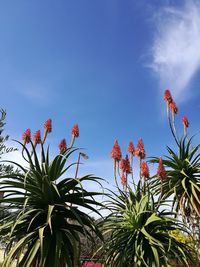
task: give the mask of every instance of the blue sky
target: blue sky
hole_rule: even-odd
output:
[[[6,132],[14,139],[19,139],[26,128],[31,128],[32,133],[41,128],[45,120],[50,117],[53,121],[53,133],[48,137],[54,154],[61,138],[66,138],[70,142],[70,130],[74,123],[79,123],[80,137],[76,145],[80,147],[85,147],[90,157],[85,170],[103,176],[112,182],[112,163],[110,159],[110,152],[115,139],[118,139],[124,153],[130,140],[136,145],[139,138],[143,138],[148,156],[159,156],[165,154],[165,146],[173,143],[166,120],[163,93],[167,87],[171,90],[179,109],[177,120],[181,132],[182,130],[181,119],[183,115],[187,115],[190,122],[189,132],[193,134],[199,131],[200,97],[199,87],[200,81],[199,71],[200,63],[200,6],[199,1],[172,1],[100,0],[79,0],[75,1],[67,0],[54,1],[50,0],[20,0],[16,1],[0,1],[0,79],[1,107],[7,110],[7,121]],[[198,135],[195,140],[200,140]]]

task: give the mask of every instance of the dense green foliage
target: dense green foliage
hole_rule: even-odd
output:
[[[186,266],[197,260],[198,248],[198,223],[200,216],[200,160],[199,145],[192,147],[192,139],[188,140],[187,131],[189,124],[186,116],[183,117],[182,122],[184,129],[184,138],[179,138],[175,125],[175,116],[178,110],[169,90],[166,90],[164,96],[167,106],[167,113],[170,129],[177,147],[177,152],[174,152],[170,147],[166,147],[170,155],[163,157],[155,157],[149,162],[158,164],[157,174],[150,176],[148,164],[145,160],[146,155],[142,138],[139,141],[135,151],[132,141],[128,147],[129,157],[122,158],[120,147],[116,140],[112,150],[111,155],[114,161],[114,174],[117,187],[119,193],[113,193],[107,205],[111,212],[104,222],[102,230],[107,241],[102,249],[106,251],[105,256],[106,266],[119,267],[125,266],[132,267],[153,267],[169,266],[172,262],[176,261]],[[136,187],[133,177],[133,156],[139,157],[139,182]],[[190,242],[182,242],[184,241],[173,234],[176,231],[189,238]],[[117,180],[117,174],[121,179],[123,190],[120,189]],[[133,185],[128,180],[131,173]]]
[[[11,147],[7,147],[6,145],[6,141],[8,141],[9,137],[8,135],[3,135],[4,127],[5,125],[6,113],[2,108],[0,111],[0,159],[5,154],[14,151],[15,149]],[[13,166],[8,164],[1,163],[0,166],[0,174],[10,172],[13,170]]]
[[[27,162],[27,166],[21,166],[15,162],[9,162],[17,167],[17,172],[2,165],[0,180],[0,193],[5,192],[4,197],[0,201],[1,209],[5,216],[0,219],[0,239],[7,239],[6,257],[1,267],[10,267],[13,261],[17,260],[17,267],[75,267],[80,266],[80,259],[85,256],[92,257],[92,253],[101,245],[95,255],[103,259],[107,267],[160,267],[167,266],[176,261],[185,266],[194,263],[197,259],[200,213],[200,145],[192,146],[192,138],[188,140],[187,131],[189,124],[186,115],[182,120],[184,127],[184,137],[179,139],[175,125],[175,116],[178,111],[169,91],[166,89],[164,98],[167,103],[167,114],[171,131],[177,146],[177,150],[167,147],[168,154],[163,158],[154,157],[149,162],[154,163],[159,163],[156,175],[150,176],[148,164],[142,138],[138,141],[137,150],[134,149],[133,142],[129,143],[128,150],[129,154],[123,158],[119,144],[116,140],[111,153],[114,162],[114,174],[117,192],[109,192],[106,208],[109,213],[107,217],[96,220],[90,216],[90,212],[99,216],[101,216],[96,207],[106,207],[94,198],[103,193],[87,191],[83,186],[85,182],[100,183],[101,179],[91,175],[77,177],[80,157],[88,158],[84,153],[78,153],[78,161],[70,164],[71,155],[76,154],[78,150],[73,147],[75,139],[80,135],[77,123],[72,130],[72,138],[70,148],[67,149],[65,138],[59,145],[60,153],[50,160],[49,155],[49,147],[46,148],[44,143],[48,134],[52,130],[50,118],[44,125],[45,130],[42,142],[39,130],[36,133],[32,142],[30,129],[27,129],[23,136],[23,144],[18,142],[22,147],[22,156]],[[134,181],[133,162],[134,155],[139,158],[139,172],[138,183]],[[10,152],[4,145],[8,137],[0,138],[0,153]],[[4,128],[5,112],[1,111],[0,129]],[[74,165],[76,167],[75,174],[70,177],[69,172]],[[118,181],[118,174],[120,178],[123,190],[121,190]],[[38,144],[40,148],[41,156],[38,156]],[[27,148],[30,142],[30,149]],[[131,174],[131,184],[129,179]],[[103,238],[105,241],[102,246]]]
[[[181,211],[184,216],[188,217],[192,215],[200,217],[200,155],[199,151],[200,145],[193,147],[191,143],[192,139],[188,140],[185,138],[180,141],[178,148],[178,152],[174,152],[171,148],[167,147],[169,154],[163,161],[167,169],[167,175],[165,180],[162,181],[156,178],[158,177],[153,177],[151,185],[156,194],[159,195],[160,193],[160,188],[162,185],[162,198],[167,199],[171,196],[173,196],[173,207],[176,212]],[[156,158],[151,161],[154,162],[158,162],[160,159]]]
[[[43,144],[41,144],[41,158],[39,159],[37,154],[35,145],[31,141],[32,153],[22,143],[23,149],[23,153],[29,163],[28,167],[17,165],[21,172],[2,175],[0,178],[0,190],[5,192],[6,196],[0,201],[7,210],[15,211],[12,214],[0,221],[0,236],[8,238],[7,254],[2,266],[9,267],[16,258],[18,261],[18,267],[27,266],[52,267],[65,266],[72,267],[79,266],[81,249],[80,244],[80,238],[82,234],[92,239],[91,232],[95,233],[101,239],[101,235],[92,217],[88,215],[89,211],[97,213],[96,205],[100,206],[101,204],[95,201],[93,197],[102,193],[89,192],[84,189],[82,185],[83,181],[94,182],[99,182],[99,178],[89,175],[79,178],[69,178],[67,174],[71,165],[65,166],[70,155],[75,152],[75,149],[69,148],[62,154],[57,155],[51,162],[49,159],[49,149],[45,152]],[[85,208],[87,213],[79,208]]]
[[[119,194],[113,194],[108,203],[108,207],[112,212],[106,219],[103,225],[104,234],[108,239],[104,247],[106,266],[117,267],[121,267],[125,266],[132,267],[156,266],[154,267],[168,266],[170,263],[170,259],[179,258],[182,265],[187,265],[188,261],[193,261],[192,253],[189,252],[189,247],[185,244],[179,241],[170,235],[170,231],[178,229],[181,231],[186,231],[185,226],[181,223],[173,218],[173,213],[166,211],[158,211],[158,207],[147,185],[140,189],[140,183],[135,193],[129,186],[127,193],[119,190]]]

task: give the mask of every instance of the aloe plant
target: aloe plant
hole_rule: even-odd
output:
[[[182,122],[184,129],[184,137],[179,138],[178,133],[175,126],[175,116],[178,111],[178,109],[173,99],[169,90],[166,90],[164,96],[167,103],[167,115],[170,128],[173,137],[177,145],[176,151],[167,146],[168,155],[165,156],[163,162],[167,170],[165,179],[158,179],[157,175],[154,176],[152,180],[152,187],[155,191],[155,193],[160,194],[160,188],[162,188],[162,198],[165,199],[169,198],[171,195],[173,198],[173,208],[176,212],[180,211],[183,216],[191,217],[189,215],[194,215],[196,217],[200,218],[200,155],[199,148],[200,150],[200,145],[194,146],[192,144],[193,138],[188,139],[187,130],[189,122],[186,116],[183,117]],[[159,162],[159,158],[155,157],[150,162]]]
[[[189,122],[186,116],[182,117],[182,122],[184,129],[184,136],[180,138],[175,125],[175,120],[178,109],[173,99],[169,90],[166,90],[164,96],[167,103],[167,115],[170,129],[176,143],[176,149],[167,146],[168,154],[164,156],[163,161],[166,171],[165,177],[159,177],[158,173],[151,178],[150,184],[153,191],[161,200],[173,199],[172,210],[173,211],[180,215],[184,222],[189,224],[193,231],[193,235],[196,240],[196,246],[200,248],[199,232],[200,212],[200,145],[193,145],[193,138],[188,137],[187,129],[189,126]],[[157,156],[149,160],[154,163],[160,160]]]
[[[4,198],[0,200],[2,207],[12,213],[8,216],[0,221],[0,237],[7,237],[8,242],[6,252],[6,256],[2,265],[4,267],[9,267],[14,260],[17,260],[17,266],[36,267],[62,267],[66,266],[71,267],[80,266],[81,240],[82,235],[87,236],[92,242],[94,233],[100,238],[103,238],[94,220],[88,213],[92,212],[100,215],[96,207],[102,205],[93,198],[101,193],[95,192],[88,192],[82,185],[83,182],[99,183],[101,179],[91,175],[86,175],[82,177],[77,177],[77,170],[76,177],[68,177],[69,168],[74,165],[78,167],[78,163],[70,164],[68,162],[70,155],[76,153],[77,149],[62,147],[61,153],[57,155],[50,162],[49,147],[46,149],[37,131],[37,137],[34,144],[30,139],[28,134],[24,136],[25,144],[21,143],[23,156],[28,160],[28,167],[24,167],[12,161],[20,170],[20,172],[4,175],[0,177],[0,190],[5,192]],[[36,147],[40,142],[41,154],[39,158]],[[29,141],[31,145],[31,152],[26,146]],[[43,141],[46,139],[46,133]]]
[[[180,222],[173,218],[173,214],[171,212],[163,210],[158,212],[157,204],[146,183],[142,189],[139,181],[139,183],[135,192],[128,185],[127,192],[121,191],[119,188],[119,193],[113,193],[107,205],[111,212],[104,222],[103,229],[106,240],[103,250],[105,255],[106,266],[115,267],[146,267],[155,266],[153,267],[169,266],[170,260],[176,258],[185,266],[187,266],[189,262],[193,262],[194,258],[190,248],[184,243],[180,242],[170,235],[170,232],[177,229],[184,232],[187,232],[185,226]]]
[[[162,198],[165,199],[169,198],[171,195],[173,198],[173,207],[176,212],[181,211],[184,216],[188,217],[192,214],[199,218],[200,214],[200,155],[199,151],[200,145],[193,147],[191,143],[192,139],[188,140],[184,137],[180,142],[180,144],[178,148],[178,152],[173,151],[170,147],[166,147],[170,155],[165,156],[163,162],[167,169],[166,174],[166,179],[161,181],[154,176],[151,183],[154,190],[156,194],[160,194],[160,187],[162,183]],[[160,160],[157,158],[153,158],[150,162],[157,162]]]

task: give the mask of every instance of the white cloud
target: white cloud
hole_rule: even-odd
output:
[[[193,1],[186,1],[182,7],[169,7],[162,9],[160,13],[154,18],[157,26],[157,32],[156,32],[152,50],[152,64],[151,66],[158,77],[161,85],[164,90],[167,86],[173,93],[173,95],[182,99],[187,95],[189,85],[196,72],[197,72],[200,66],[200,4]]]
[[[38,88],[32,87],[31,89],[29,85],[29,89],[25,89],[20,91],[20,93],[26,97],[31,99],[42,100],[44,99],[43,88]]]

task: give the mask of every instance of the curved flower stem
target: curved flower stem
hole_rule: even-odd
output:
[[[29,163],[29,162],[28,158],[27,160],[24,154],[24,150],[25,151],[23,146],[22,152],[22,156],[25,161]]]
[[[131,154],[130,158],[131,172],[131,176],[133,181],[133,156]]]
[[[36,150],[37,143],[34,143],[33,146],[31,153],[30,154],[32,158],[34,151],[35,148]]]
[[[139,174],[140,180],[140,185],[141,189],[140,187],[141,191],[143,187],[142,181],[141,168],[142,161],[140,157],[139,158],[139,166],[140,170]]]
[[[116,171],[117,167],[117,163],[115,159],[114,161],[114,177],[117,188],[119,189],[119,185],[118,185]]]
[[[77,163],[76,168],[75,175],[74,179],[76,179],[78,175],[78,171],[80,162],[80,159],[81,153],[79,152]],[[72,195],[74,193],[74,189],[73,188]],[[70,206],[71,208],[72,206],[72,202]]]
[[[132,154],[130,158],[131,170],[131,176],[134,187],[134,188],[136,192],[136,185],[134,181],[133,170],[133,157]]]
[[[126,180],[125,189],[125,193],[127,193],[127,184],[128,180],[127,182],[128,178],[128,174],[126,172]]]
[[[45,129],[43,140],[41,142],[43,145],[45,141],[47,136],[47,131]]]
[[[72,137],[70,145],[70,148],[72,148],[74,144],[75,140],[75,136],[73,134]]]
[[[185,125],[184,126],[184,136],[185,138],[189,143],[189,139],[187,133],[187,129]]]
[[[119,177],[121,177],[119,166],[119,162],[117,162],[117,169]]]
[[[81,152],[80,154],[79,152],[77,163],[75,175],[75,180],[77,178],[78,172],[80,161]]]
[[[185,125],[184,126],[184,136],[187,136],[187,129]]]
[[[167,114],[168,120],[170,127],[171,132],[174,138],[177,145],[179,146],[179,142],[177,136],[176,135],[176,131],[174,131],[171,120],[169,108],[169,104],[167,102]]]
[[[161,178],[161,187],[159,199],[158,198],[157,210],[158,212],[159,206],[160,206],[163,195],[163,181]]]
[[[174,134],[176,137],[178,144],[180,143],[176,129],[175,124],[175,118],[173,115],[172,122]]]

